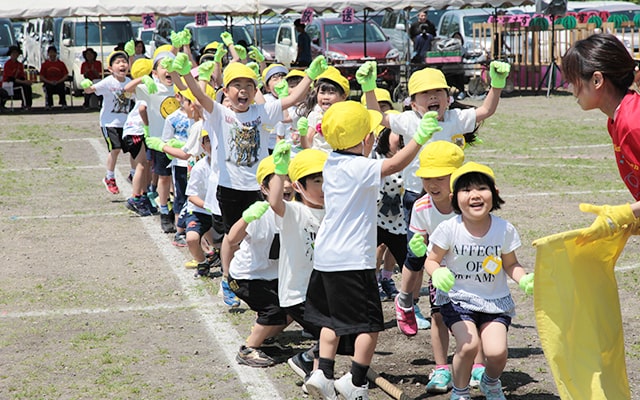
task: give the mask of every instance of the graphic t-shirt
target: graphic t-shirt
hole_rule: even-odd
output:
[[[149,126],[149,136],[161,138],[166,117],[181,107],[179,102],[176,98],[173,86],[167,86],[154,79],[157,87],[157,92],[151,95],[146,86],[142,84],[136,85],[136,98],[143,100],[148,104],[147,111]]]
[[[94,85],[96,95],[103,96],[103,101],[100,113],[100,125],[103,127],[123,127],[127,118],[128,114],[132,108],[132,102],[134,98],[133,94],[125,91],[124,88],[131,79],[127,77],[122,83],[112,76],[109,76]]]

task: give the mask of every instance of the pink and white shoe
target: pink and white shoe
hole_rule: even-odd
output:
[[[397,325],[401,332],[407,336],[413,336],[417,335],[418,327],[415,314],[413,307],[407,308],[401,307],[398,303],[398,296],[396,296],[394,300],[394,304],[396,313],[396,319]]]

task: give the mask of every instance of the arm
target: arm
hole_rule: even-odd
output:
[[[200,198],[200,197],[196,195],[191,195],[193,196],[188,196],[188,201],[189,201],[197,207],[202,208],[204,209],[205,207],[204,200]]]
[[[513,252],[505,254],[503,252],[502,257],[503,268],[506,274],[510,277],[517,283],[519,283],[522,277],[528,274],[518,261],[514,250]]]
[[[142,83],[142,78],[135,78],[137,79],[133,79],[126,84],[124,89],[126,92],[133,93],[138,85]]]
[[[321,55],[314,59],[310,65],[305,71],[305,76],[299,84],[294,89],[290,91],[288,96],[283,99],[280,99],[283,110],[297,104],[303,100],[307,93],[313,81],[328,68],[328,67],[325,57]]]
[[[428,255],[425,261],[425,269],[428,274],[432,276],[435,270],[441,267],[441,263],[443,259],[447,252],[447,251],[443,249],[436,245],[432,245],[432,248]]]
[[[291,153],[290,150],[290,145],[283,140],[280,140],[275,146],[273,152],[273,157],[275,165],[275,176],[270,183],[270,193],[268,197],[269,204],[276,214],[281,217],[284,216],[286,208],[283,198],[284,188],[284,182],[287,176]]]
[[[214,108],[215,101],[209,97],[196,81],[190,73],[183,75],[185,81],[188,87],[198,101],[207,112],[212,113]]]
[[[497,89],[492,87],[488,92],[486,97],[481,106],[476,109],[476,122],[480,122],[486,119],[495,113],[499,102],[502,89]]]
[[[223,242],[227,241],[229,246],[235,247],[239,245],[246,236],[247,234],[246,230],[249,224],[243,220],[245,219],[240,218],[231,228],[229,232],[226,237],[227,240],[224,241]]]

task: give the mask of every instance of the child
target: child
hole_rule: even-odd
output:
[[[60,61],[57,56],[57,50],[55,46],[49,46],[47,50],[48,59],[42,63],[40,71],[40,78],[44,85],[43,86],[46,95],[45,104],[45,109],[47,110],[51,109],[53,102],[53,95],[56,94],[59,98],[59,103],[63,109],[67,109],[66,98],[66,93],[65,82],[69,75],[68,70],[64,62]]]
[[[265,339],[275,336],[281,332],[290,322],[285,311],[279,306],[278,293],[278,260],[280,249],[280,243],[275,224],[274,214],[266,201],[258,201],[244,211],[241,218],[232,227],[223,243],[224,252],[238,247],[230,262],[228,286],[257,313],[257,318],[245,345],[241,346],[236,357],[238,363],[254,367],[266,367],[275,364],[274,360],[259,349]],[[275,168],[273,157],[263,158],[257,169],[256,180],[260,183],[263,194],[268,198],[272,197],[270,183],[274,180]],[[283,195],[284,191],[280,189],[278,194]]]
[[[327,142],[334,150],[329,155],[323,171],[323,189],[325,196],[326,214],[316,238],[314,258],[314,267],[307,292],[305,320],[321,327],[318,369],[313,372],[306,383],[307,390],[316,397],[335,398],[334,387],[334,361],[340,337],[347,335],[356,335],[351,371],[335,383],[335,389],[348,399],[368,399],[367,380],[366,376],[377,342],[378,332],[384,330],[384,323],[375,274],[376,226],[376,202],[381,179],[403,169],[417,154],[420,148],[439,128],[434,113],[427,113],[414,137],[408,144],[391,158],[382,160],[375,160],[365,157],[371,152],[373,144],[373,131],[378,125],[382,117],[378,112],[365,109],[361,104],[353,101],[345,101],[332,105],[323,116],[322,131]]]
[[[88,48],[82,52],[83,57],[85,61],[81,65],[81,73],[85,78],[95,82],[101,79],[103,71],[101,61],[97,60],[97,54],[92,48]],[[83,109],[88,109],[90,106],[90,100],[92,96],[96,96],[93,94],[86,94],[85,92],[84,97]]]
[[[453,361],[453,388],[451,399],[470,399],[469,384],[474,359],[479,348],[483,349],[486,362],[486,369],[481,377],[480,388],[488,399],[505,399],[499,378],[505,367],[508,353],[507,340],[507,331],[515,312],[515,305],[507,284],[507,275],[517,282],[522,290],[529,294],[533,292],[533,273],[527,274],[518,261],[515,251],[521,244],[518,233],[510,223],[490,213],[504,204],[496,189],[494,173],[489,167],[469,161],[451,174],[450,184],[452,208],[458,216],[441,222],[429,238],[430,243],[425,268],[432,278],[433,286],[437,289],[435,303],[440,306],[443,320],[456,339],[456,349]]]
[[[276,90],[276,85],[281,82],[288,73],[288,69],[284,66],[280,64],[272,64],[262,71],[262,80],[264,84],[265,93],[264,98],[265,102],[275,101],[280,97]],[[285,135],[284,131],[286,127],[282,121],[280,121],[271,128],[268,145],[269,153],[271,154],[275,145],[278,140],[283,139]],[[290,120],[287,110],[283,110],[283,121],[287,121]]]
[[[124,51],[113,51],[108,58],[108,70],[112,74],[95,84],[90,79],[84,79],[81,84],[86,94],[96,93],[104,98],[100,113],[100,123],[102,131],[109,153],[107,157],[107,170],[103,183],[108,191],[113,194],[119,194],[119,189],[116,182],[114,172],[118,155],[120,154],[122,148],[123,126],[132,107],[132,96],[125,89],[130,80],[127,75],[129,69],[128,56]]]
[[[346,100],[350,92],[349,81],[340,72],[336,67],[329,67],[324,73],[320,75],[315,83],[314,89],[310,94],[305,102],[298,108],[297,112],[302,116],[297,123],[300,136],[300,140],[303,148],[315,148],[328,152],[332,151],[331,146],[328,145],[320,129],[324,112],[334,103]]]
[[[640,95],[629,88],[639,76],[636,62],[618,38],[609,34],[594,34],[582,40],[576,41],[562,58],[563,77],[570,83],[572,92],[583,110],[599,109],[608,116],[607,128],[611,138],[620,175],[636,203],[617,206],[607,206],[601,207],[588,204],[580,205],[580,209],[585,212],[592,212],[598,215],[588,232],[580,237],[580,242],[589,241],[614,233],[623,226],[635,222],[640,213],[640,191],[638,187],[640,172],[638,157],[640,150],[638,139],[640,135],[637,118],[640,107]]]

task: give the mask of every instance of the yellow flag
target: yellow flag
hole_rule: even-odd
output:
[[[539,239],[533,243],[536,247],[535,286],[534,303],[538,332],[545,356],[551,368],[561,399],[585,400],[606,399],[630,399],[625,360],[624,342],[617,283],[614,273],[614,266],[631,233],[631,229],[625,229],[612,236],[579,246],[574,243],[581,230],[565,232]]]

